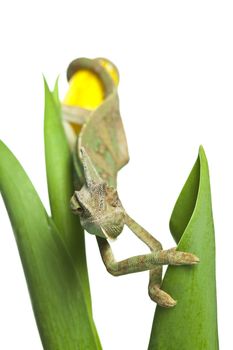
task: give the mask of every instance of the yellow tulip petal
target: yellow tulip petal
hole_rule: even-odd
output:
[[[89,70],[80,70],[75,73],[72,77],[69,82],[69,88],[63,102],[64,104],[73,106],[77,106],[89,109],[94,109],[100,105],[104,98],[104,90],[103,85],[100,79],[96,74]]]
[[[90,110],[94,110],[103,102],[105,95],[104,87],[100,77],[92,71],[87,69],[80,69],[73,75],[69,82],[69,88],[63,101],[64,105],[81,107]],[[107,72],[111,77],[116,86],[118,85],[119,81],[119,77],[118,72],[116,68],[109,60],[102,58],[98,58],[98,61],[101,66],[104,67]],[[72,127],[77,135],[80,131],[82,126],[78,124],[70,123]]]

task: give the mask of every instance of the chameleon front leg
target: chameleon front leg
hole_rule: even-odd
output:
[[[150,298],[160,305],[164,307],[171,307],[175,305],[176,301],[168,294],[162,290],[160,288],[162,276],[162,266],[158,266],[150,270],[150,279],[148,289]],[[157,240],[148,232],[135,221],[126,213],[125,223],[137,237],[143,241],[150,249],[150,250],[154,252],[158,251],[162,251],[162,247],[161,243]],[[185,253],[186,264],[193,264],[193,257],[197,264],[200,260],[192,254],[188,253]],[[183,259],[183,253],[177,252],[174,247],[172,250],[176,255],[175,259],[177,259],[176,263],[177,265],[181,263],[180,259]],[[169,256],[171,250],[167,251]]]
[[[157,265],[156,267],[150,270],[150,276],[149,280],[148,291],[150,298],[158,304],[164,307],[171,307],[175,305],[176,301],[168,294],[162,290],[160,288],[162,280],[162,265]],[[126,215],[126,224],[135,235],[147,245],[152,252],[161,251],[162,247],[161,243],[156,239],[147,231],[136,222],[128,215]]]
[[[97,236],[97,239],[102,259],[105,265],[108,272],[115,276],[125,275],[126,274],[138,272],[155,269],[155,265],[162,265],[166,264],[177,265],[191,265],[196,264],[200,261],[196,256],[190,253],[181,252],[177,251],[173,248],[168,250],[159,250],[148,254],[135,256],[121,261],[116,261],[113,254],[111,247],[106,239]],[[174,305],[174,301],[170,300],[167,294],[162,296],[158,296],[158,292],[156,289],[155,294],[155,299],[157,296],[161,305],[169,307]],[[161,276],[157,273],[155,278],[155,282],[161,283]],[[158,279],[158,275],[160,276]]]

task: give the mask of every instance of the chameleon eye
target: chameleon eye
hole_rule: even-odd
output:
[[[78,214],[82,214],[84,211],[84,209],[79,205],[80,206],[76,207],[76,211]]]
[[[84,211],[84,209],[80,204],[77,199],[76,195],[73,195],[70,202],[71,210],[72,210],[74,214],[82,214]]]

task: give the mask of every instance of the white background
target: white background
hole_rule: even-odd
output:
[[[174,204],[196,158],[199,145],[203,144],[209,161],[216,233],[217,255],[217,281],[220,348],[225,350],[233,348],[232,332],[233,308],[231,301],[233,292],[231,275],[233,234],[232,228],[233,204],[233,131],[231,122],[233,118],[233,6],[231,1],[79,1],[3,1],[0,6],[0,137],[12,150],[25,168],[48,210],[43,141],[43,72],[52,86],[59,72],[61,75],[61,97],[65,91],[65,70],[71,59],[82,56],[90,57],[105,56],[115,62],[119,69],[121,77],[119,89],[122,115],[127,135],[131,161],[119,174],[119,193],[128,212],[158,238],[166,249],[174,245],[168,227],[169,218]],[[115,278],[106,272],[101,261],[95,239],[86,234],[88,261],[93,298],[94,315],[104,350],[132,349],[143,350],[147,348],[155,306],[147,294],[148,273]],[[0,200],[0,349],[42,350],[42,348],[33,316],[23,272],[9,221],[2,200]],[[115,255],[120,258],[148,251],[126,230],[114,245]]]

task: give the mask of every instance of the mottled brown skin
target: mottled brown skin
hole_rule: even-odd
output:
[[[160,289],[162,270],[162,265],[168,264],[173,265],[193,265],[198,263],[199,259],[194,254],[174,250],[176,249],[162,250],[161,244],[151,235],[128,215],[124,209],[119,198],[116,190],[101,179],[97,172],[84,148],[81,148],[81,157],[83,165],[86,182],[80,190],[75,192],[71,200],[71,205],[72,211],[80,216],[80,220],[83,227],[89,233],[96,235],[101,255],[104,263],[108,272],[115,276],[150,270],[149,294],[152,300],[156,301],[159,305],[166,307],[174,306],[176,302],[172,297]],[[120,261],[115,260],[111,247],[106,239],[115,239],[122,231],[125,224],[152,250],[150,254],[136,256]]]
[[[116,87],[109,75],[99,63],[99,59],[91,60],[84,57],[73,61],[69,66],[67,75],[69,80],[76,71],[83,68],[92,70],[102,81],[105,91],[105,99],[97,109],[91,113],[75,106],[76,110],[72,108],[62,116],[68,120],[67,115],[73,115],[71,120],[74,124],[77,116],[77,124],[80,124],[80,116],[85,117],[76,145],[74,153],[74,165],[77,176],[77,188],[71,200],[71,207],[74,213],[79,215],[82,226],[88,232],[96,236],[103,261],[107,269],[112,275],[116,276],[143,271],[150,270],[149,292],[150,298],[163,307],[173,307],[177,302],[169,295],[160,289],[162,276],[162,265],[166,264],[175,265],[195,265],[200,261],[196,256],[190,253],[176,251],[175,248],[168,250],[162,250],[162,245],[156,239],[129,216],[123,207],[116,190],[117,184],[116,180],[118,171],[128,162],[129,158],[126,138],[119,110],[119,100]],[[133,233],[148,246],[152,253],[131,257],[122,261],[116,261],[107,239],[114,239],[122,232],[124,225],[128,226]]]

